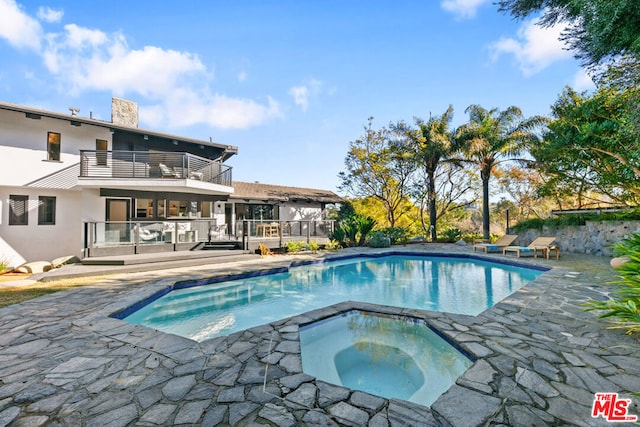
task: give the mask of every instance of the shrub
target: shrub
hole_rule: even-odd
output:
[[[611,212],[599,214],[595,213],[568,214],[546,219],[536,218],[521,221],[512,227],[510,230],[516,233],[529,229],[541,229],[545,226],[553,227],[572,226],[578,226],[585,225],[587,221],[611,221],[634,220],[640,220],[640,209],[630,209],[619,212]]]
[[[472,232],[463,232],[462,234],[462,238],[465,242],[469,243],[473,243],[474,241],[483,239],[483,234],[479,232],[475,231],[470,231]],[[496,236],[492,235],[491,234],[490,238],[490,240],[494,241],[498,238],[493,238]]]
[[[296,241],[288,241],[285,246],[287,251],[287,252],[294,253],[299,252],[305,249],[306,246],[304,242]]]
[[[317,241],[311,240],[306,246],[311,252],[316,253],[320,248],[320,246]]]
[[[605,310],[606,312],[599,317],[603,318],[618,319],[613,321],[614,325],[612,328],[617,329],[626,329],[626,334],[640,333],[640,233],[635,233],[626,238],[621,242],[614,245],[614,255],[628,257],[629,261],[617,268],[619,272],[618,280],[611,283],[619,286],[612,294],[612,299],[604,301],[598,301],[587,303],[587,311],[596,310]]]
[[[384,236],[390,238],[390,245],[402,244],[407,243],[409,239],[409,233],[407,229],[400,227],[388,227],[379,230]]]
[[[524,231],[530,229],[535,229],[542,230],[543,226],[547,224],[547,220],[539,218],[533,218],[526,220],[522,221],[511,227],[510,231],[515,233]]]
[[[10,269],[11,265],[10,266],[9,260],[2,257],[0,257],[0,273],[2,273]]]
[[[373,248],[384,248],[389,247],[391,246],[391,242],[390,238],[385,236],[381,231],[376,231],[378,232],[373,233],[372,237],[369,240],[369,246]]]
[[[332,239],[325,245],[324,249],[327,250],[332,251],[336,251],[340,249],[341,247],[341,243],[334,239]]]
[[[440,240],[447,243],[452,243],[457,241],[461,239],[462,234],[460,230],[457,228],[450,228],[443,231],[440,236],[439,239]]]
[[[339,241],[344,246],[363,246],[365,243],[369,233],[372,231],[376,224],[376,221],[370,217],[358,214],[353,214],[340,220],[333,234],[333,238]]]

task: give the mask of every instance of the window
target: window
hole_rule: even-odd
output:
[[[184,200],[171,200],[169,203],[169,217],[183,216],[187,216],[189,203]]]
[[[9,200],[9,225],[28,225],[28,196],[18,195],[10,195]]]
[[[38,225],[55,225],[56,197],[40,196],[38,203]]]
[[[107,162],[108,141],[104,140],[96,139],[96,164],[99,166],[107,166]]]
[[[48,132],[47,149],[48,155],[47,160],[52,161],[60,161],[60,155],[61,137],[60,133]]]
[[[237,219],[264,220],[278,220],[278,211],[277,206],[274,210],[274,205],[264,204],[236,204],[236,213]]]
[[[199,210],[199,202],[194,200],[169,200],[168,211],[169,209],[168,216],[171,217],[177,217],[175,216],[184,217],[188,216],[191,217],[197,217]]]
[[[135,199],[136,207],[136,213],[135,218],[150,218],[154,216],[153,207],[154,203],[153,199]]]

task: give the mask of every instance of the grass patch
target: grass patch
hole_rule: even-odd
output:
[[[5,307],[61,291],[93,283],[105,279],[105,276],[98,276],[94,277],[86,277],[63,279],[47,282],[37,282],[31,285],[22,286],[0,289],[0,307]],[[0,277],[0,283],[10,280],[18,280],[28,278],[28,275],[23,275],[19,277],[12,275],[4,275]]]

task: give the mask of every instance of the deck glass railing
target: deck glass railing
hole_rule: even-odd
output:
[[[86,223],[87,247],[110,247],[115,246],[161,244],[166,243],[195,243],[209,240],[210,230],[215,227],[216,221],[211,220],[168,221],[126,221],[90,222]]]
[[[237,235],[243,235],[242,230],[246,228],[246,235],[252,238],[293,238],[298,237],[302,238],[325,237],[330,237],[333,233],[335,221],[331,220],[245,220],[236,223]]]
[[[85,223],[86,248],[101,248],[131,246],[143,246],[155,244],[174,244],[234,240],[244,247],[248,247],[248,242],[256,240],[269,240],[273,246],[281,246],[290,240],[301,240],[310,241],[317,238],[331,238],[334,230],[335,220],[293,220],[285,221],[263,220],[240,220],[235,223],[235,228],[227,224],[219,224],[214,218],[206,219],[148,221],[113,221],[91,222]]]
[[[80,177],[93,178],[155,178],[178,179],[191,179],[228,186],[232,186],[232,168],[219,161],[206,159],[189,153],[179,152],[118,151],[80,150]]]

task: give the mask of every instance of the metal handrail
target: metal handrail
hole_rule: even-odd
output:
[[[210,160],[185,152],[128,151],[116,150],[112,151],[92,150],[80,150],[80,177],[91,178],[148,178],[179,179],[191,179],[228,186],[232,184],[232,168],[217,160]]]

